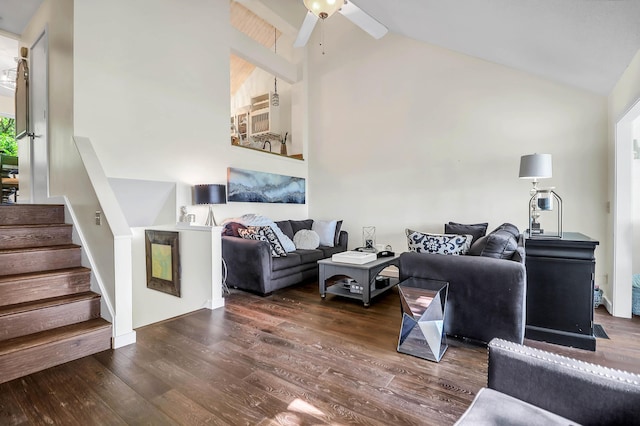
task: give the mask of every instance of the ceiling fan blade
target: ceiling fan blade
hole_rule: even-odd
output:
[[[347,1],[342,7],[339,12],[353,23],[361,28],[366,32],[376,39],[379,39],[385,35],[388,31],[386,27],[362,10],[351,1]]]
[[[318,19],[318,17],[309,11],[306,15],[297,37],[293,45],[295,47],[302,47],[306,45],[310,37]]]

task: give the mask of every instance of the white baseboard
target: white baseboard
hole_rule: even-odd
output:
[[[612,304],[609,299],[605,296],[603,295],[602,299],[602,303],[608,312],[612,315],[613,308]]]
[[[136,334],[135,330],[130,332],[119,336],[112,337],[112,348],[115,349],[126,346],[132,344],[136,342]]]
[[[224,304],[224,299],[218,299],[214,301],[210,299],[208,299],[206,303],[206,308],[210,309],[211,310],[217,309],[223,307],[224,307],[225,303]]]

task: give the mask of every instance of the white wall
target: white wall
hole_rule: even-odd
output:
[[[134,271],[133,302],[135,308],[133,312],[133,326],[136,328],[184,314],[203,308],[215,309],[224,305],[220,278],[221,274],[221,241],[220,236],[221,228],[216,228],[204,230],[180,230],[172,226],[137,228],[133,229],[134,240],[133,247]],[[180,269],[180,283],[181,293],[180,297],[175,296],[152,289],[147,288],[145,236],[145,229],[152,229],[179,232]]]
[[[73,129],[73,0],[45,0],[21,35],[20,46],[31,47],[46,29],[48,38],[48,73],[49,107],[48,111],[49,125],[48,133],[49,155],[49,167],[54,172],[50,173],[49,191],[51,195],[68,195],[69,191],[65,186],[70,182],[64,178],[76,168],[81,166],[72,141]],[[30,153],[29,137],[19,140],[19,151],[21,167],[21,196],[25,202],[31,199],[28,160]]]
[[[633,258],[632,270],[633,274],[640,274],[640,158],[633,159],[632,172],[632,197],[633,206],[632,211],[633,233],[633,239],[632,260]],[[640,117],[634,121],[634,139],[640,144]]]
[[[608,226],[609,235],[617,234],[612,246],[612,250],[608,253],[611,259],[613,278],[605,290],[605,304],[614,316],[631,317],[631,282],[633,250],[633,244],[632,235],[633,231],[632,216],[632,190],[631,153],[633,134],[633,128],[629,121],[638,118],[629,116],[633,110],[637,112],[640,98],[640,51],[638,51],[625,71],[616,84],[609,96],[609,112],[608,159],[610,173],[608,182],[609,198],[612,203],[612,214],[609,219]]]
[[[15,111],[14,97],[0,96],[0,116],[14,117]]]
[[[48,136],[50,179],[50,195],[55,196],[67,196],[77,220],[76,224],[88,244],[83,249],[91,251],[90,256],[94,261],[94,265],[84,264],[94,268],[91,285],[93,291],[100,291],[97,287],[98,276],[104,284],[105,297],[109,300],[115,300],[114,242],[112,232],[107,222],[98,227],[93,223],[95,211],[101,209],[79,156],[73,140],[74,70],[73,66],[74,6],[73,0],[45,0],[21,35],[20,46],[31,47],[44,31],[48,33],[48,111],[49,123]],[[21,181],[20,196],[21,202],[29,202],[31,198],[29,160],[31,149],[29,138],[24,138],[19,141],[19,152],[21,168]],[[119,328],[117,323],[114,332]]]
[[[526,73],[391,34],[377,41],[341,17],[325,22],[326,55],[322,56],[315,40],[310,40],[310,138],[309,143],[310,217],[344,219],[344,226],[350,233],[350,248],[361,245],[362,226],[377,226],[377,243],[391,244],[394,250],[406,251],[405,227],[442,233],[444,223],[450,220],[468,223],[488,221],[490,230],[505,222],[511,222],[523,230],[527,227],[530,181],[518,180],[519,156],[536,152],[553,154],[554,175],[541,186],[554,186],[564,201],[564,230],[580,232],[601,241],[597,252],[597,279],[605,273],[607,177],[606,148],[606,101],[604,97],[551,82]]]
[[[307,164],[303,162],[231,146],[229,139],[229,3],[212,0],[192,0],[188,6],[174,0],[109,1],[84,0],[75,2],[75,134],[91,137],[108,177],[177,182],[177,205],[191,205],[191,185],[203,183],[225,183],[228,166],[307,178]],[[307,218],[307,206],[231,203],[216,207],[217,219],[253,212],[268,215],[275,219]],[[205,222],[207,208],[202,205],[188,209],[196,213],[198,221]]]

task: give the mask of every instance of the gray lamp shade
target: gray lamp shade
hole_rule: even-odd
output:
[[[521,157],[519,175],[520,178],[533,179],[544,178],[548,178],[552,177],[552,158],[550,154],[532,154],[530,155],[525,155]]]
[[[226,189],[225,185],[219,184],[204,184],[200,185],[194,185],[194,200],[195,204],[226,204]]]

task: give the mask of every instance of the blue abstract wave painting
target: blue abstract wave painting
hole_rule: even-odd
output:
[[[228,186],[228,202],[235,202],[281,203],[301,204],[305,204],[306,198],[305,179],[297,177],[254,171],[234,168],[229,167],[227,176]]]

